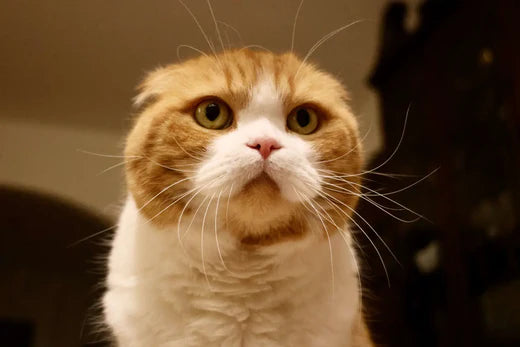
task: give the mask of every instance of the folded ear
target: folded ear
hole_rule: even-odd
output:
[[[139,94],[135,97],[133,101],[135,107],[142,107],[144,104],[152,102],[157,99],[160,95],[164,93],[172,83],[174,79],[174,67],[158,67],[153,71],[147,74],[146,78],[144,80],[138,87]]]

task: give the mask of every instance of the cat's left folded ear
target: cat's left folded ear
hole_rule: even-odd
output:
[[[133,106],[140,109],[153,102],[169,88],[174,78],[174,69],[171,67],[161,67],[161,66],[148,73],[143,81],[137,86],[138,95],[133,100]]]

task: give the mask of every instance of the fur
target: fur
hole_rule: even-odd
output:
[[[112,246],[104,305],[105,319],[120,346],[371,346],[363,321],[357,266],[347,224],[356,204],[362,158],[356,121],[347,105],[347,95],[341,84],[329,75],[289,54],[278,55],[244,49],[198,58],[156,70],[146,79],[136,100],[143,109],[127,140],[125,153],[128,159],[126,174],[129,193]],[[230,128],[216,130],[203,128],[193,120],[194,108],[208,98],[226,102],[234,116]],[[300,105],[312,108],[320,115],[319,129],[310,135],[297,135],[286,128],[287,114]],[[276,140],[280,147],[265,159],[247,143],[266,137]],[[336,190],[327,189],[327,172],[341,173],[353,183],[338,185]]]

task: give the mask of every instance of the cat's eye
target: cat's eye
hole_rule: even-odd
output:
[[[210,99],[212,100],[206,100],[197,105],[194,116],[197,122],[202,126],[209,129],[221,129],[226,128],[230,126],[232,122],[232,117],[231,112],[228,106],[223,102],[219,100]]]
[[[318,127],[319,123],[319,118],[316,112],[312,109],[308,107],[298,107],[292,111],[289,115],[287,119],[287,126],[290,130],[299,134],[305,135],[310,134],[315,131]]]

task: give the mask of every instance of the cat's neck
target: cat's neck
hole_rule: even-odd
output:
[[[195,337],[203,342],[191,345],[210,345],[209,341],[215,341],[215,332],[225,326],[230,329],[217,345],[228,345],[226,338],[252,341],[248,345],[299,346],[303,345],[322,346],[338,345],[350,339],[351,327],[360,306],[359,285],[353,251],[340,234],[331,235],[330,239],[312,239],[318,232],[294,242],[280,243],[252,251],[238,246],[232,235],[224,229],[217,232],[220,247],[216,247],[215,229],[204,228],[198,223],[191,233],[179,242],[176,226],[158,228],[148,223],[138,212],[133,201],[129,198],[121,217],[109,261],[110,270],[107,284],[110,291],[105,298],[108,320],[130,336],[128,341],[133,341],[137,335],[146,342],[140,345],[158,345],[155,332],[159,331],[172,340],[182,337]],[[132,319],[120,321],[122,315]],[[158,321],[149,317],[162,317]],[[203,243],[204,253],[199,252]]]
[[[226,230],[225,226],[215,229],[213,216],[207,216],[202,227],[202,220],[189,216],[179,225],[157,227],[148,222],[138,211],[133,200],[129,198],[121,217],[119,231],[114,242],[126,244],[119,251],[133,252],[132,260],[133,267],[127,263],[111,264],[133,276],[138,272],[147,271],[152,267],[157,268],[156,274],[178,274],[186,275],[187,271],[196,277],[202,278],[209,287],[217,287],[221,284],[242,282],[255,283],[302,278],[306,281],[325,275],[328,281],[333,282],[333,262],[348,263],[346,269],[350,269],[351,274],[355,274],[356,270],[348,240],[338,233],[329,239],[320,237],[320,232],[310,232],[305,236],[293,241],[282,242],[265,246],[257,246],[245,245],[232,234]],[[127,257],[111,257],[115,259],[127,259]],[[308,228],[318,228],[317,224]],[[344,263],[340,267],[345,269]]]

